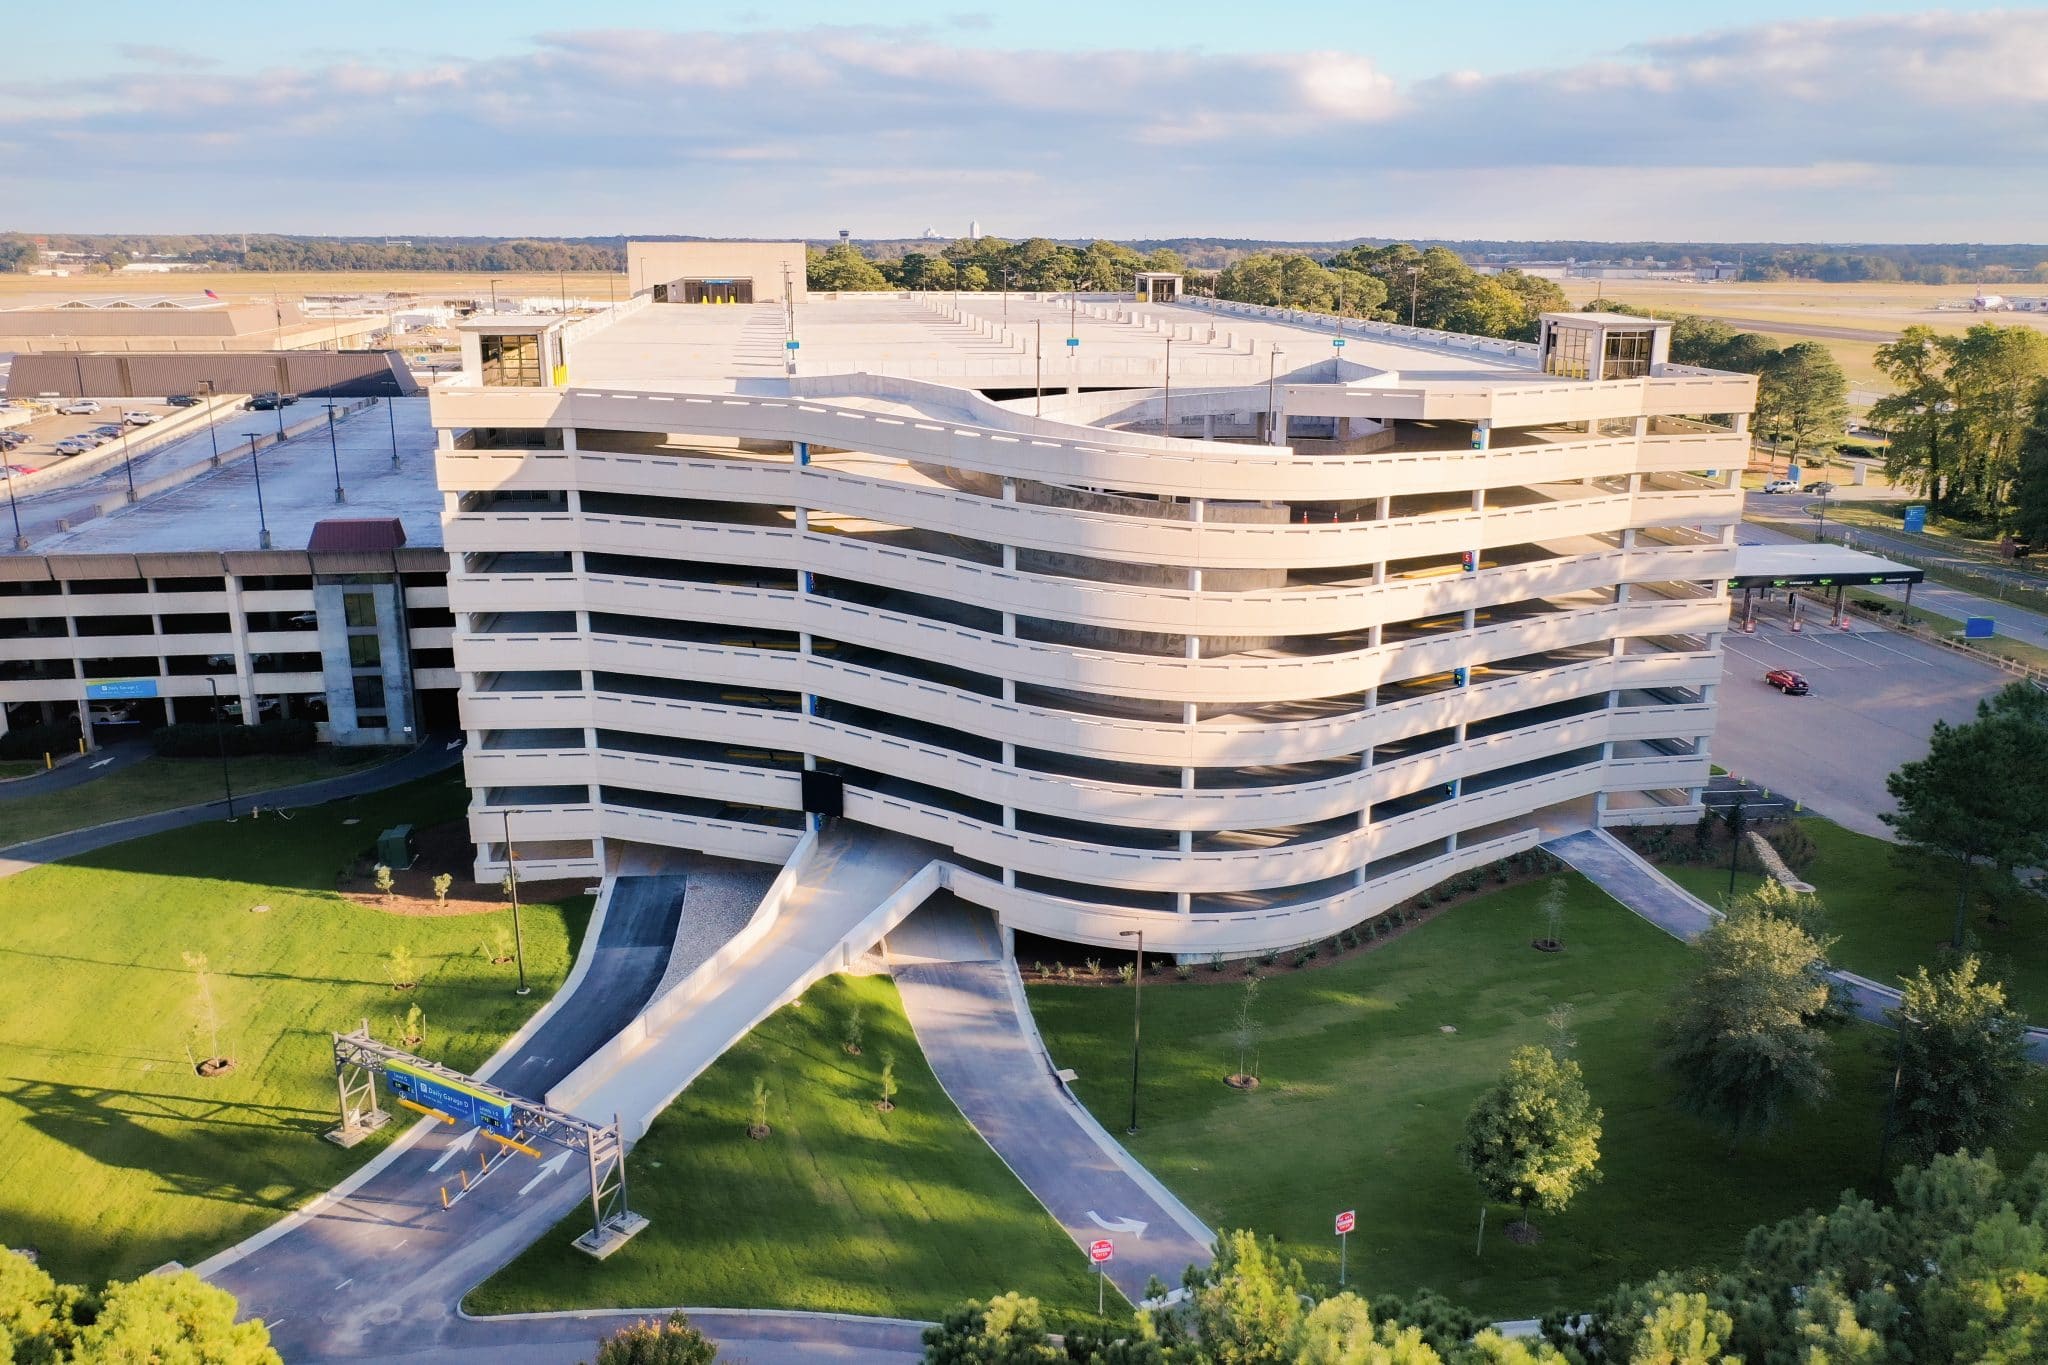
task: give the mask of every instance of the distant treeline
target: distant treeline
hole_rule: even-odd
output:
[[[2048,282],[2048,246],[2033,244],[1850,244],[1466,239],[1411,239],[1418,249],[1442,248],[1471,264],[1540,261],[1693,268],[1729,265],[1744,280],[1808,279],[1827,282],[1888,281],[1935,284]],[[478,271],[483,272],[622,271],[625,236],[499,238],[479,236],[307,236],[272,234],[47,234],[49,250],[94,255],[111,267],[159,255],[255,271]],[[1116,242],[1142,257],[1168,253],[1196,271],[1218,271],[1257,256],[1306,255],[1326,265],[1341,255],[1402,245],[1401,239],[1366,237],[1307,242],[1213,237],[1184,237]],[[888,239],[857,242],[861,254],[878,263],[948,251],[950,243],[920,239]],[[0,234],[0,271],[27,271],[37,263],[37,250],[29,234]],[[1033,239],[1083,253],[1093,239]],[[704,240],[679,236],[646,235],[638,240]]]

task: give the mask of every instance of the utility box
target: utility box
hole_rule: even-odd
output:
[[[403,824],[386,829],[377,838],[377,862],[395,869],[409,868],[417,861],[419,854],[416,834],[413,825]]]

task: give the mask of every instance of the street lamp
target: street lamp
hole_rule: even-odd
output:
[[[286,404],[287,395],[279,392],[275,409],[278,429],[278,440],[281,444],[286,438],[285,420],[283,415]]]
[[[1268,406],[1269,444],[1285,444],[1285,433],[1279,420],[1276,399],[1277,364],[1283,353],[1277,346],[1270,352],[1269,363]]]
[[[331,399],[326,402],[327,429],[330,440],[330,448],[335,480],[335,500],[337,504],[346,503],[346,498],[338,457],[338,444],[335,427],[336,423],[334,404]]]
[[[510,835],[509,818],[510,813],[508,809],[502,812],[507,874],[514,925],[518,983],[515,994],[519,996],[530,994],[530,988],[527,984],[523,956],[523,935],[521,925],[516,858]]]
[[[1172,337],[1165,339],[1165,358],[1163,372],[1163,402],[1162,435],[1171,436],[1172,415],[1171,410],[1171,357]]]
[[[1895,1129],[1895,1115],[1905,1059],[1908,1027],[1921,1028],[1921,1021],[1909,1014],[1902,1011],[1897,1014],[1898,1025],[1897,1029],[1898,1045],[1886,1109],[1880,1147],[1877,1181],[1880,1190],[1888,1174],[1889,1150]]]
[[[1744,814],[1744,804],[1738,795],[1725,818],[1730,834],[1731,849],[1729,867],[1728,896],[1731,900],[1735,893],[1738,856],[1745,827]]]
[[[1406,269],[1411,285],[1411,306],[1410,325],[1412,329],[1416,326],[1417,310],[1417,305],[1419,294],[1419,277],[1421,270],[1420,265],[1410,265]]]
[[[1135,937],[1137,941],[1137,955],[1133,981],[1134,997],[1130,1105],[1130,1113],[1127,1134],[1136,1134],[1138,1130],[1138,1093],[1140,1050],[1140,1030],[1142,986],[1144,967],[1144,930],[1119,930],[1119,937]]]
[[[260,438],[254,433],[250,433],[248,438],[250,443],[250,455],[255,478],[255,486],[259,515],[259,547],[266,550],[272,548],[272,539],[267,527],[267,519],[264,502],[258,453]]]
[[[1816,537],[1817,543],[1825,543],[1825,518],[1828,494],[1821,493],[1816,495],[1818,500],[1813,509],[1817,519],[1817,526]]]
[[[14,530],[14,548],[18,551],[26,551],[29,547],[30,542],[23,532],[19,512],[14,480],[15,476],[11,463],[5,469],[9,505],[13,520]]]
[[[390,433],[392,456],[392,467],[395,472],[400,468],[400,457],[395,426],[395,395],[386,397],[385,402]]]
[[[235,819],[229,767],[225,746],[225,727],[220,714],[220,702],[216,678],[210,675],[204,678],[213,700],[214,718],[223,780],[224,798],[227,810],[227,818],[231,821]]]
[[[130,429],[125,408],[118,409],[121,429],[121,446],[127,485],[127,501],[133,503],[139,499],[133,477],[129,438]]]
[[[216,431],[214,425],[211,410],[212,401],[216,395],[214,380],[204,379],[197,382],[203,385],[207,393],[204,419],[207,425],[212,453],[212,465],[217,469],[220,464],[220,455]]]

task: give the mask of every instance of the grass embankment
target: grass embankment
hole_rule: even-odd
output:
[[[1685,968],[1686,948],[1574,877],[1563,954],[1536,953],[1538,885],[1510,888],[1467,904],[1368,955],[1263,979],[1258,1000],[1260,1089],[1247,1095],[1222,1083],[1238,1065],[1232,1025],[1243,987],[1234,967],[1218,984],[1178,986],[1145,997],[1142,1132],[1127,1140],[1132,1152],[1214,1226],[1273,1232],[1319,1279],[1335,1282],[1337,1254],[1331,1216],[1354,1206],[1360,1217],[1348,1259],[1353,1283],[1371,1292],[1435,1288],[1480,1312],[1509,1318],[1585,1303],[1617,1282],[1667,1268],[1732,1261],[1749,1227],[1832,1202],[1844,1187],[1871,1187],[1888,1057],[1881,1030],[1857,1026],[1840,1033],[1832,1049],[1837,1093],[1819,1112],[1800,1113],[1777,1137],[1729,1152],[1726,1140],[1675,1110],[1672,1084],[1657,1068],[1657,1023]],[[1560,1003],[1574,1006],[1570,1027],[1591,1093],[1605,1111],[1601,1181],[1564,1213],[1537,1217],[1541,1244],[1518,1247],[1499,1234],[1506,1210],[1494,1209],[1483,1252],[1474,1253],[1481,1197],[1452,1154],[1468,1108],[1517,1046],[1550,1038],[1545,1014]],[[1129,1000],[1122,990],[1033,985],[1029,996],[1053,1058],[1079,1071],[1078,1093],[1097,1115],[1121,1128],[1128,1096]],[[2039,1147],[2048,1125],[2033,1124],[2023,1146]]]
[[[190,1263],[258,1229],[362,1164],[401,1124],[348,1153],[320,1139],[337,1118],[329,1033],[368,1021],[380,1037],[393,1038],[407,1003],[426,1012],[424,1054],[462,1068],[480,1064],[562,981],[589,911],[588,902],[528,907],[523,926],[531,997],[514,997],[512,968],[489,965],[479,947],[492,917],[400,918],[350,903],[332,891],[338,871],[391,822],[427,825],[459,815],[468,795],[457,772],[378,795],[301,812],[294,818],[212,824],[120,845],[75,862],[39,867],[0,882],[0,1241],[39,1248],[46,1269],[72,1283],[131,1276],[174,1258]],[[415,992],[394,992],[385,967],[395,944],[411,949],[422,981]],[[219,1028],[214,1042],[185,953],[205,955]],[[193,1064],[215,1050],[234,1059],[232,1072],[204,1080]]]
[[[1836,965],[1890,986],[1922,964],[1935,965],[1950,938],[1957,884],[1952,870],[1916,859],[1899,860],[1895,844],[1850,831],[1825,820],[1809,818],[1799,822],[1816,846],[1813,858],[1797,870],[1801,878],[1811,883],[1825,906],[1830,929],[1838,940],[1830,956]],[[2038,903],[2019,907],[2008,921],[1993,923],[1980,901],[1969,920],[1990,975],[2005,982],[2015,1006],[2030,1012],[2036,1023],[2048,1023],[2048,920]],[[1665,873],[1710,904],[1721,905],[1727,891],[1726,868],[1664,864]],[[1738,895],[1754,888],[1761,878],[1743,871],[1737,877]]]
[[[32,775],[45,770],[46,764],[40,760],[12,760],[0,759],[0,780]]]
[[[599,1264],[568,1245],[585,1224],[575,1215],[467,1297],[473,1313],[576,1307],[736,1306],[936,1318],[961,1299],[1014,1290],[1039,1297],[1055,1315],[1093,1314],[1096,1290],[1080,1252],[961,1116],[926,1065],[891,980],[834,976],[810,988],[799,1006],[785,1007],[714,1064],[658,1119],[630,1156],[633,1204],[652,1224],[625,1248]],[[757,1142],[747,1134],[755,1078],[768,1084],[770,1136]],[[900,1089],[892,1113],[876,1111],[883,1056],[893,1052]],[[845,1017],[858,1004],[866,1034],[859,1057],[844,1051]]]
[[[218,760],[153,757],[68,790],[0,803],[0,847],[140,815],[210,802],[223,804],[223,773]],[[325,747],[306,754],[240,756],[227,760],[237,812],[246,814],[249,798],[277,788],[339,776],[393,759],[399,750]]]
[[[1960,619],[1927,609],[1917,602],[1912,609],[1912,625],[1924,628],[1934,635],[1953,638],[1973,652],[2048,670],[2048,649],[2006,636],[1994,635],[1988,638],[1964,639],[1965,622]],[[1904,624],[1905,619],[1902,600],[1851,588],[1847,595],[1851,603],[1869,608],[1874,605],[1881,615]]]

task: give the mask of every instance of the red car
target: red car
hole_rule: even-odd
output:
[[[1802,675],[1793,670],[1780,668],[1768,671],[1764,676],[1766,683],[1777,688],[1782,693],[1789,696],[1798,696],[1807,695],[1810,690],[1809,685]]]

